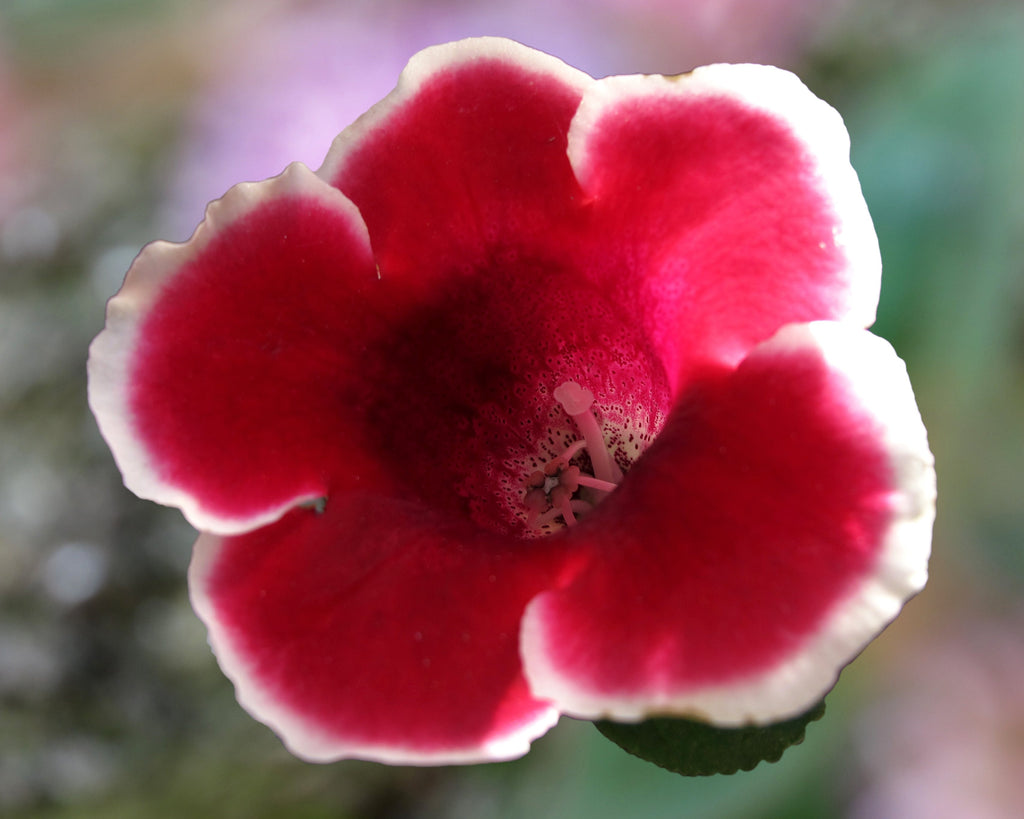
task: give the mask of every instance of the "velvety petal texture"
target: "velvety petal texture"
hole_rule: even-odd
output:
[[[180,507],[196,528],[227,533],[244,531],[274,520],[295,504],[325,495],[333,478],[343,485],[364,480],[377,471],[358,438],[345,435],[338,421],[344,398],[335,387],[335,378],[359,365],[346,349],[355,346],[376,318],[367,314],[358,296],[377,276],[364,224],[351,202],[297,163],[272,181],[241,184],[209,207],[205,221],[187,244],[156,242],[145,248],[130,268],[124,287],[108,305],[107,329],[93,343],[89,364],[91,406],[123,472],[127,486],[141,496]],[[324,461],[345,463],[345,474],[327,475]]]
[[[654,343],[675,387],[681,385],[693,370],[717,361],[736,365],[754,345],[786,323],[834,317],[867,326],[874,321],[881,271],[877,240],[849,156],[849,139],[839,115],[788,72],[766,66],[714,64],[677,77],[649,76],[608,77],[589,86],[569,133],[569,156],[592,211],[605,276],[602,286],[639,307],[637,317]]]
[[[515,544],[459,522],[394,500],[353,492],[329,503],[322,513],[308,509],[295,510],[276,523],[236,537],[201,536],[189,571],[193,606],[209,627],[211,643],[226,674],[236,683],[239,700],[251,713],[274,727],[294,753],[316,762],[348,757],[417,764],[452,763],[518,757],[558,719],[554,705],[534,698],[523,679],[519,657],[519,623],[526,601],[555,582],[555,562],[539,540]]]
[[[424,50],[411,59],[395,90],[337,138],[318,174],[353,199],[370,229],[375,258],[389,277],[401,276],[406,289],[428,294],[454,272],[473,271],[506,257],[554,248],[579,204],[579,188],[566,156],[569,127],[585,89],[593,83],[590,77],[547,55],[507,40],[479,37]]]
[[[809,708],[925,581],[935,492],[933,463],[905,369],[888,344],[870,334],[881,274],[878,248],[838,115],[789,73],[762,66],[711,66],[680,77],[591,77],[506,39],[482,38],[430,48],[413,57],[394,92],[338,136],[319,172],[295,164],[275,179],[233,187],[185,244],[153,243],[134,262],[90,354],[90,404],[131,490],[180,509],[200,531],[189,578],[192,600],[243,706],[276,731],[293,752],[314,762],[353,757],[396,763],[442,764],[518,757],[562,714],[630,720],[677,713],[725,725],[773,722]]]

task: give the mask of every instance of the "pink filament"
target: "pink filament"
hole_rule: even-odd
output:
[[[580,474],[577,479],[577,483],[580,485],[606,492],[610,492],[617,488],[617,484],[612,482],[602,480],[588,476],[584,474]]]
[[[553,507],[537,517],[533,521],[533,526],[539,528],[553,522],[560,517],[565,517],[564,510],[560,507]],[[573,514],[572,523],[566,518],[567,525],[573,525],[576,521],[576,515],[585,513],[593,508],[591,504],[581,500],[577,499],[569,501],[569,510]]]

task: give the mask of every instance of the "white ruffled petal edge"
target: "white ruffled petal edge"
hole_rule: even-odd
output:
[[[413,56],[401,73],[395,89],[337,136],[317,174],[326,181],[335,180],[342,173],[351,153],[377,130],[384,127],[395,112],[410,102],[427,82],[435,76],[454,70],[468,63],[485,60],[499,60],[525,70],[547,75],[581,92],[595,81],[589,75],[569,66],[557,58],[509,39],[485,36],[470,38],[426,48]]]
[[[322,729],[311,719],[305,718],[283,703],[260,683],[256,670],[236,648],[229,629],[220,622],[214,604],[207,592],[207,580],[217,560],[223,539],[217,535],[202,533],[196,542],[188,573],[190,598],[193,608],[208,630],[208,641],[222,671],[234,684],[237,701],[251,716],[274,731],[292,754],[310,762],[323,763],[346,759],[361,759],[396,765],[442,765],[502,761],[521,757],[529,751],[532,741],[544,734],[557,723],[560,713],[554,706],[539,712],[537,717],[502,736],[492,737],[474,746],[436,750],[423,750],[412,747],[370,744],[345,739]]]
[[[238,184],[208,206],[204,220],[190,239],[183,243],[156,241],[146,246],[132,263],[121,290],[108,302],[106,327],[91,344],[88,363],[88,398],[93,414],[123,476],[126,487],[140,497],[179,508],[196,529],[234,535],[272,522],[298,504],[315,500],[315,496],[290,497],[258,514],[241,517],[221,516],[204,507],[203,500],[164,480],[151,452],[137,434],[130,399],[133,358],[140,342],[139,334],[152,308],[180,270],[199,257],[223,228],[240,219],[264,203],[289,196],[313,197],[346,217],[369,246],[369,237],[359,211],[343,194],[326,184],[301,163],[293,163],[280,175],[265,181]]]
[[[815,164],[821,189],[826,191],[838,217],[832,240],[848,261],[847,312],[838,318],[866,327],[874,323],[879,298],[882,266],[877,238],[858,178],[849,159],[850,139],[839,112],[813,94],[800,79],[788,71],[771,66],[748,64],[713,64],[679,76],[645,75],[610,76],[589,85],[569,129],[568,155],[578,181],[585,191],[592,186],[589,178],[595,162],[589,151],[589,136],[598,132],[607,110],[624,100],[648,97],[725,97],[780,121],[808,151]]]

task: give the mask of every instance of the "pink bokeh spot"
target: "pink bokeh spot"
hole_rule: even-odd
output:
[[[633,720],[653,715],[695,716],[723,725],[773,722],[815,705],[850,661],[925,582],[934,496],[932,459],[902,361],[870,332],[881,274],[877,246],[838,115],[788,73],[761,66],[711,66],[680,78],[614,77],[599,81],[511,41],[483,38],[428,49],[412,59],[394,92],[338,137],[317,174],[296,163],[275,179],[232,188],[185,244],[153,243],[137,258],[90,353],[90,402],[129,487],[143,497],[178,506],[201,532],[190,571],[191,598],[243,707],[275,730],[294,753],[316,762],[356,756],[393,763],[443,764],[515,758],[562,715]]]

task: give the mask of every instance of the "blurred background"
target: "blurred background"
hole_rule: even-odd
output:
[[[306,2],[271,0],[4,0],[0,5],[0,815],[14,817],[281,817],[812,817],[981,819],[1024,816],[1024,83],[1024,6],[983,0],[577,0]],[[828,700],[828,713],[781,762],[731,777],[685,780],[629,757],[586,724],[565,720],[520,761],[472,768],[402,769],[353,761],[317,767],[289,757],[273,734],[240,711],[187,604],[185,572],[194,535],[178,515],[127,494],[85,405],[86,346],[103,325],[103,307],[141,245],[154,238],[184,240],[202,217],[204,204],[236,182],[274,175],[295,158],[317,168],[336,132],[391,89],[406,58],[425,45],[477,34],[506,35],[554,54],[589,73],[678,72],[712,61],[772,62],[793,70],[845,115],[854,157],[879,234],[886,269],[878,325],[908,363],[938,462],[940,498],[930,585],[846,673]]]

